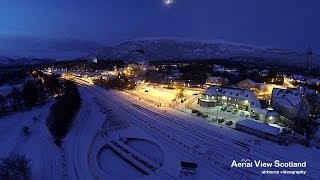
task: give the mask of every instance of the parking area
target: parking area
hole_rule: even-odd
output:
[[[196,102],[194,102],[191,106],[187,111],[187,112],[200,117],[207,119],[209,122],[218,124],[230,127],[231,128],[235,128],[235,126],[236,122],[242,119],[252,119],[250,112],[244,110],[236,109],[229,107],[215,106],[217,107],[202,107]]]
[[[187,99],[191,97],[195,94],[201,93],[197,90],[185,89],[183,92],[184,98],[180,99],[177,99],[177,95],[180,91],[177,89],[169,89],[165,88],[168,86],[164,85],[146,84],[145,85],[141,85],[137,86],[134,90],[130,91],[133,94],[141,98],[142,99],[144,99],[152,101],[157,104],[161,104],[161,106],[174,106],[180,103],[182,99]]]

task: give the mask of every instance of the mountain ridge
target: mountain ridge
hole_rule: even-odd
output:
[[[109,59],[120,59],[128,61],[147,60],[190,60],[199,59],[203,60],[208,59],[242,57],[249,57],[274,60],[277,60],[284,63],[287,62],[298,64],[304,63],[306,54],[303,52],[299,52],[287,49],[260,47],[243,43],[238,43],[223,41],[200,41],[176,39],[136,39],[122,42],[115,45],[93,51],[86,57],[93,57]],[[314,55],[317,63],[320,58],[318,55]]]

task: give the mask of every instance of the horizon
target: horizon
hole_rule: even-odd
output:
[[[267,47],[281,49],[288,49],[304,53],[309,43],[315,52],[319,52],[320,46],[320,36],[316,34],[320,29],[320,23],[316,20],[320,13],[317,9],[319,2],[314,0],[303,2],[296,0],[288,2],[272,0],[267,2],[256,2],[252,0],[247,0],[239,2],[234,0],[222,1],[203,0],[195,2],[190,0],[179,0],[164,2],[160,0],[152,1],[142,0],[133,2],[128,0],[118,1],[113,0],[92,2],[80,1],[41,1],[33,0],[26,2],[21,2],[17,0],[3,2],[0,8],[0,48],[0,56],[40,56],[51,56],[63,57],[65,52],[72,53],[74,52],[63,46],[62,50],[54,44],[49,43],[55,38],[57,44],[68,44],[68,40],[75,40],[80,43],[73,42],[76,48],[81,48],[76,54],[88,53],[97,46],[107,46],[132,39],[153,37],[162,38],[170,37],[180,39],[189,39],[197,41],[212,41],[220,39],[230,42],[238,42],[260,47]],[[20,43],[26,39],[30,41]],[[90,44],[86,48],[85,42]]]

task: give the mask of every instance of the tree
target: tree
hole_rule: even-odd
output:
[[[36,87],[34,82],[27,82],[24,87],[23,92],[23,99],[25,103],[27,106],[31,106],[35,105],[38,101],[39,94],[38,93],[38,89]]]
[[[29,160],[27,159],[25,155],[15,154],[16,153],[11,153],[9,156],[1,160],[0,169],[0,179],[21,180],[27,180],[31,179],[31,172]]]
[[[4,98],[1,94],[0,97],[0,110],[1,112],[5,112],[5,105],[6,101],[5,96]]]
[[[21,106],[22,97],[22,93],[21,92],[18,88],[14,87],[13,86],[11,93],[11,97],[13,101],[13,109],[15,109],[15,110],[19,107]]]
[[[183,98],[184,96],[184,90],[185,90],[183,87],[179,87],[178,90],[177,95],[176,93],[176,98]]]

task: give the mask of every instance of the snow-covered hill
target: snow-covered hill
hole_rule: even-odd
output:
[[[292,50],[280,49],[274,49],[254,46],[241,43],[237,43],[222,41],[197,41],[173,39],[145,39],[143,40],[137,40],[127,41],[111,47],[96,50],[89,54],[89,56],[94,56],[100,58],[121,59],[129,61],[132,60],[187,60],[220,58],[245,57],[266,58],[272,60],[279,60],[284,62],[297,63],[303,63],[305,59],[305,53],[290,51]]]
[[[16,65],[27,65],[44,64],[50,64],[55,62],[55,60],[51,59],[34,58],[34,57],[27,58],[23,58],[15,59],[3,56],[0,56],[0,65],[5,66],[11,65],[9,66]]]
[[[4,56],[0,56],[0,65],[5,65],[14,64],[16,61],[15,60]]]

